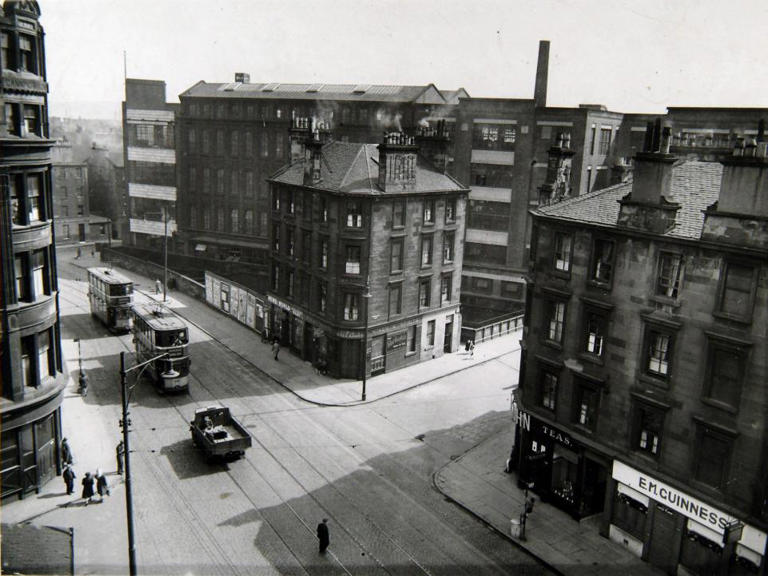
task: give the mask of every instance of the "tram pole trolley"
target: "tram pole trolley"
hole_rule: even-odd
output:
[[[207,461],[236,459],[241,457],[245,454],[245,450],[252,445],[252,438],[246,429],[231,413],[229,408],[220,406],[213,406],[205,408],[197,409],[193,419],[190,423],[190,431],[194,445],[204,453]]]

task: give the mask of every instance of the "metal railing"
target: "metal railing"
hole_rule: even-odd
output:
[[[461,331],[461,341],[466,342],[469,338],[476,344],[523,329],[524,314],[519,314],[514,316],[505,315],[493,318],[476,327],[472,327],[463,325]]]

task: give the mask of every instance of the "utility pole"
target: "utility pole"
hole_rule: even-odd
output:
[[[168,228],[168,214],[167,207],[164,203],[163,206],[164,228],[163,245],[164,276],[163,283],[163,303],[167,302],[167,250]]]
[[[363,294],[364,308],[364,329],[362,347],[362,391],[361,400],[366,401],[367,360],[368,325],[369,303],[371,298],[369,277],[366,278],[365,293]]]
[[[130,461],[129,429],[130,423],[128,407],[130,398],[127,385],[127,373],[137,369],[141,369],[137,378],[139,380],[144,369],[156,360],[167,357],[167,352],[126,369],[125,364],[125,354],[123,350],[120,354],[120,368],[122,415],[120,422],[122,428],[124,448],[125,450],[124,457],[126,506],[128,541],[129,565],[129,576],[137,576],[135,535],[134,531],[132,487]]]

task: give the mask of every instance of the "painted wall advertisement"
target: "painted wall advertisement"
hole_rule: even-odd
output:
[[[237,284],[206,271],[205,281],[206,293],[206,301],[212,306],[226,313],[245,325],[257,331],[261,331],[264,326],[264,313],[263,300],[257,293]]]

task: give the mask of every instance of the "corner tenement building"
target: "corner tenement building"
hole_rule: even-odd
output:
[[[295,118],[291,145],[295,161],[271,177],[270,234],[271,282],[268,294],[270,333],[303,358],[326,367],[335,376],[357,378],[403,367],[457,350],[460,323],[459,296],[467,189],[428,161],[420,151],[434,159],[444,157],[444,122],[437,129],[423,128],[417,137],[390,131],[378,145],[337,142],[324,143],[326,135],[307,118]]]
[[[602,533],[671,574],[749,574],[764,570],[768,524],[768,386],[768,158],[762,129],[756,139],[741,140],[723,163],[680,160],[670,152],[672,130],[657,123],[647,129],[643,151],[635,154],[632,180],[532,211],[534,221],[518,422],[519,478],[540,495],[578,518],[601,513]]]
[[[2,200],[0,204],[0,264],[2,268],[0,349],[2,394],[0,400],[2,467],[2,496],[23,495],[36,490],[60,472],[59,443],[61,431],[60,407],[66,382],[61,351],[56,260],[54,241],[51,165],[52,142],[48,132],[47,86],[43,29],[39,23],[40,9],[35,1],[6,1],[0,9],[0,169]]]

